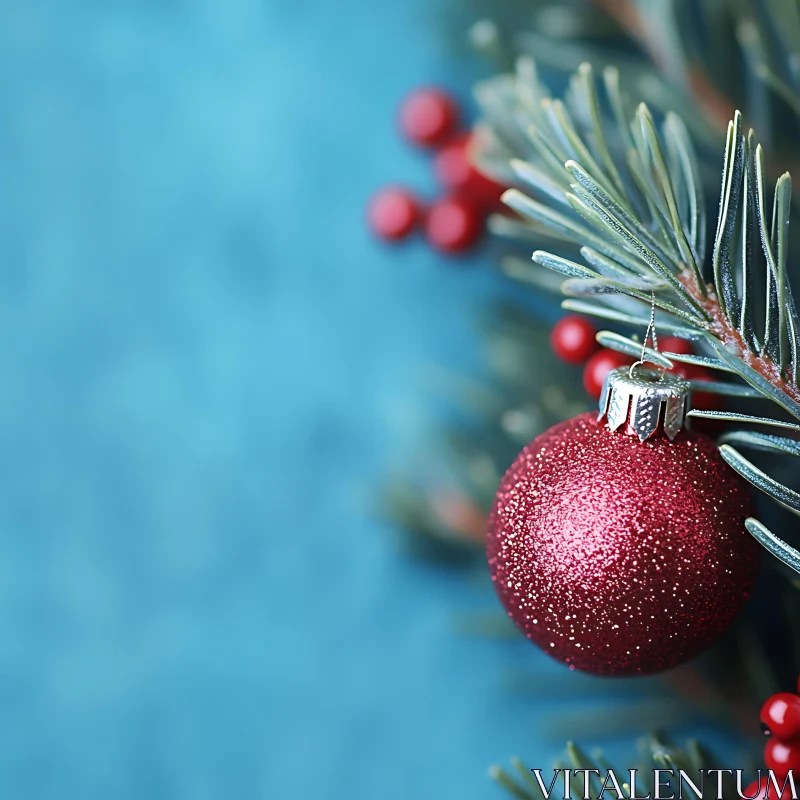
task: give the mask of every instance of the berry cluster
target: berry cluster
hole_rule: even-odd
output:
[[[578,315],[566,315],[553,327],[550,338],[551,346],[555,354],[562,360],[570,364],[584,365],[583,382],[587,392],[593,399],[598,399],[607,374],[613,369],[633,363],[633,359],[621,353],[604,348],[600,348],[596,340],[596,329],[586,318]],[[693,353],[691,342],[677,337],[661,337],[658,341],[660,351],[689,355]],[[687,379],[696,380],[708,380],[710,376],[707,370],[701,366],[676,362],[672,371]],[[702,392],[694,392],[692,398],[693,408],[714,408],[714,399],[712,395]]]
[[[428,242],[439,251],[450,254],[466,251],[477,243],[483,233],[487,214],[500,207],[500,197],[504,188],[474,168],[470,153],[474,134],[458,130],[460,111],[453,97],[439,89],[427,88],[415,91],[402,104],[399,115],[399,124],[404,137],[414,145],[435,151],[433,172],[446,194],[426,207],[411,190],[396,186],[383,188],[372,197],[367,210],[368,225],[376,235],[386,240],[393,241],[404,239],[419,227],[423,227]]]
[[[765,732],[769,737],[764,750],[764,759],[766,767],[773,770],[780,777],[785,776],[789,769],[800,775],[800,694],[781,692],[770,697],[762,707],[760,716]],[[800,681],[797,689],[800,691]]]
[[[567,315],[557,322],[551,332],[550,341],[553,352],[562,360],[569,364],[584,365],[583,380],[587,393],[595,399],[599,398],[603,383],[608,372],[617,367],[632,363],[631,359],[620,353],[606,349],[600,349],[595,337],[597,332],[594,326],[584,317],[577,315]]]

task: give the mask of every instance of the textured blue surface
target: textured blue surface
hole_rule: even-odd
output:
[[[0,478],[0,795],[14,798],[151,799],[496,797],[485,776],[488,763],[520,750],[532,761],[553,753],[536,738],[532,713],[503,682],[504,669],[535,658],[530,650],[455,637],[451,610],[484,602],[485,591],[399,559],[388,532],[366,514],[383,475],[421,449],[429,419],[420,373],[423,362],[469,363],[476,349],[468,323],[487,282],[443,266],[419,244],[399,255],[376,246],[362,230],[362,201],[376,185],[399,178],[429,187],[428,163],[398,143],[392,120],[397,99],[411,86],[436,79],[465,91],[469,81],[438,27],[443,10],[425,0],[398,3],[225,0],[19,2],[0,3]]]

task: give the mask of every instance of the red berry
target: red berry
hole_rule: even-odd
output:
[[[437,178],[444,187],[456,194],[469,198],[488,210],[502,208],[500,198],[506,188],[497,183],[479,171],[472,162],[470,150],[473,140],[472,134],[468,133],[459,136],[447,144],[437,153],[434,163],[434,170]]]
[[[588,394],[595,399],[599,399],[606,376],[612,369],[631,364],[632,360],[627,356],[621,353],[607,349],[602,349],[591,357],[586,364],[583,375],[583,383]]]
[[[478,241],[483,231],[484,217],[477,205],[464,198],[452,197],[436,201],[429,209],[426,222],[426,233],[429,243],[438,250],[448,253],[460,252],[468,249]]]
[[[779,776],[785,776],[789,770],[796,772],[800,771],[800,742],[794,741],[783,741],[774,737],[769,739],[765,747],[764,754],[765,765]]]
[[[412,231],[419,221],[421,216],[420,206],[414,195],[405,189],[394,187],[389,187],[381,190],[374,195],[369,204],[367,214],[368,225],[376,235],[386,240],[396,240],[404,238]]]
[[[695,354],[692,343],[688,340],[677,337],[665,337],[657,339],[660,352],[687,355]],[[706,368],[699,365],[687,364],[675,360],[672,372],[688,380],[712,380],[712,376]],[[701,410],[712,410],[721,408],[721,396],[708,392],[697,391],[692,394],[692,407]]]
[[[767,777],[763,777],[759,780],[754,781],[744,789],[744,796],[753,800],[791,800],[791,789],[789,785],[781,793],[778,798],[773,782]],[[781,778],[778,783],[782,783]]]
[[[785,691],[774,695],[766,701],[761,710],[760,719],[767,726],[774,737],[783,740],[792,739],[800,735],[800,696]]]
[[[454,130],[458,119],[458,106],[452,97],[444,91],[433,88],[423,88],[415,91],[406,98],[400,109],[400,127],[407,139],[420,146],[431,147],[443,144],[450,136]]]
[[[693,344],[690,341],[679,337],[658,337],[658,347],[661,352],[669,352],[677,354],[690,355],[694,354]]]
[[[563,361],[573,364],[582,364],[599,348],[595,338],[596,331],[593,325],[584,317],[576,315],[568,315],[559,320],[552,330],[550,337],[551,346],[555,354]]]
[[[671,372],[679,375],[687,380],[712,380],[712,376],[704,366],[675,362]],[[699,391],[693,391],[691,397],[691,407],[701,410],[712,410],[721,408],[721,396],[709,392]]]
[[[768,800],[768,784],[767,779],[763,778],[761,780],[757,780],[748,785],[744,791],[744,795],[748,798],[752,798],[752,800]]]

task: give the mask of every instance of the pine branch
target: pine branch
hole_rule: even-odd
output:
[[[681,114],[705,152],[725,130],[737,107],[743,110],[746,123],[756,128],[769,146],[775,162],[793,167],[796,162],[795,144],[800,126],[800,4],[795,0],[761,0],[757,3],[702,0],[690,3],[654,3],[650,0],[594,0],[594,11],[578,0],[533,0],[533,31],[515,34],[512,48],[500,41],[499,27],[494,26],[490,44],[485,35],[475,39],[476,45],[508,69],[512,51],[535,57],[545,68],[571,73],[583,61],[591,61],[600,71],[609,64],[619,68],[615,78],[619,86],[645,102],[660,115],[670,109]],[[501,127],[505,143],[515,156],[526,151],[516,120],[507,118]],[[478,87],[478,94],[505,93],[504,75]],[[617,42],[608,38],[610,33],[628,38],[633,46],[623,48],[609,46]],[[489,102],[502,117],[502,98],[496,97]],[[476,28],[487,28],[483,21]]]
[[[601,103],[590,65],[583,64],[571,82],[565,101],[551,98],[536,78],[535,66],[523,59],[516,77],[516,94],[524,101],[532,159],[511,161],[511,168],[529,193],[510,188],[502,198],[520,217],[578,247],[585,264],[540,249],[533,253],[533,262],[568,277],[561,287],[565,294],[582,299],[564,301],[564,306],[637,327],[648,324],[647,307],[652,301],[658,310],[656,326],[701,343],[712,355],[703,364],[740,378],[746,385],[715,381],[708,387],[717,393],[768,399],[800,421],[800,321],[786,274],[791,179],[787,172],[776,181],[769,214],[763,152],[752,131],[743,132],[742,115],[737,111],[728,126],[722,172],[717,226],[711,247],[706,247],[703,189],[690,136],[680,117],[668,112],[660,128],[644,103],[632,113],[614,70],[604,70],[605,99],[614,119],[610,126],[600,115]],[[733,469],[778,502],[795,509],[795,493],[760,471],[727,443],[721,452]],[[800,572],[800,558],[788,557],[783,544],[759,524],[747,528],[784,561]],[[599,338],[607,346],[629,353],[637,346],[631,339],[603,331]],[[800,429],[779,418],[736,414],[737,421]],[[764,308],[757,307],[755,289],[759,281],[763,285]],[[651,360],[672,365],[668,356],[650,353]],[[705,411],[704,416],[731,420],[733,415]]]
[[[758,83],[782,99],[795,114],[800,115],[800,85],[796,66],[800,57],[800,6],[793,0],[769,0],[763,4],[763,17],[745,3],[713,4],[705,2],[694,4],[695,25],[705,23],[704,30],[726,29],[720,22],[729,22],[747,66]],[[595,0],[643,50],[658,69],[681,87],[695,102],[700,113],[704,114],[712,125],[724,130],[735,109],[730,100],[715,84],[712,74],[716,65],[707,61],[703,50],[690,52],[689,36],[683,28],[673,5],[668,3],[654,11],[653,5],[639,0]],[[711,34],[719,39],[723,34]]]

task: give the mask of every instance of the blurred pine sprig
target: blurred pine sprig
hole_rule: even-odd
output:
[[[606,67],[602,72],[603,96],[598,92],[592,66],[584,63],[572,77],[563,101],[552,97],[531,58],[521,57],[514,74],[486,83],[477,91],[491,135],[483,160],[498,164],[495,144],[524,138],[527,158],[508,157],[506,179],[526,188],[508,190],[503,199],[519,216],[514,223],[498,216],[494,229],[523,240],[546,238],[562,251],[577,247],[584,264],[546,250],[535,250],[532,261],[566,277],[561,290],[571,298],[562,307],[597,316],[624,326],[647,328],[650,303],[658,308],[657,329],[691,340],[706,351],[698,357],[647,350],[647,359],[668,370],[678,361],[687,361],[721,373],[723,379],[702,383],[702,389],[722,395],[768,399],[800,422],[800,322],[787,275],[791,180],[787,172],[777,179],[769,213],[763,151],[752,130],[745,134],[741,114],[736,111],[727,131],[717,224],[711,247],[707,248],[707,212],[699,162],[689,131],[678,115],[668,111],[660,126],[644,102],[633,111],[616,68]],[[730,443],[798,457],[800,450],[791,438],[731,434],[720,450],[726,461],[761,491],[800,515],[800,494],[761,471]],[[800,574],[800,553],[752,518],[746,528],[776,557]],[[694,416],[768,426],[799,433],[800,425],[781,416],[692,410]],[[641,351],[641,343],[605,330],[599,337],[604,345],[634,355]],[[508,275],[531,282],[535,266],[516,259],[504,263]],[[747,386],[724,379],[736,374]]]
[[[383,513],[409,535],[405,538],[413,552],[454,563],[470,563],[470,556],[482,557],[486,518],[503,472],[522,446],[556,423],[589,410],[590,406],[577,370],[565,368],[549,347],[550,328],[521,303],[499,302],[487,308],[481,323],[488,374],[483,382],[438,370],[429,381],[456,410],[442,423],[441,442],[445,456],[447,477],[439,483],[396,475],[388,484],[382,502]]]
[[[568,74],[587,60],[599,70],[612,65],[620,71],[623,91],[646,102],[655,113],[675,112],[683,116],[700,146],[714,145],[736,108],[742,109],[746,125],[754,127],[779,164],[795,165],[794,145],[800,125],[800,10],[797,0],[699,0],[685,3],[678,0],[531,0],[514,4],[515,15],[504,6],[498,24],[494,23],[495,5],[481,6],[482,0],[472,0],[475,13],[489,17],[476,24],[471,38],[474,45],[491,57],[502,71],[507,71],[518,55],[532,57],[547,70]]]

